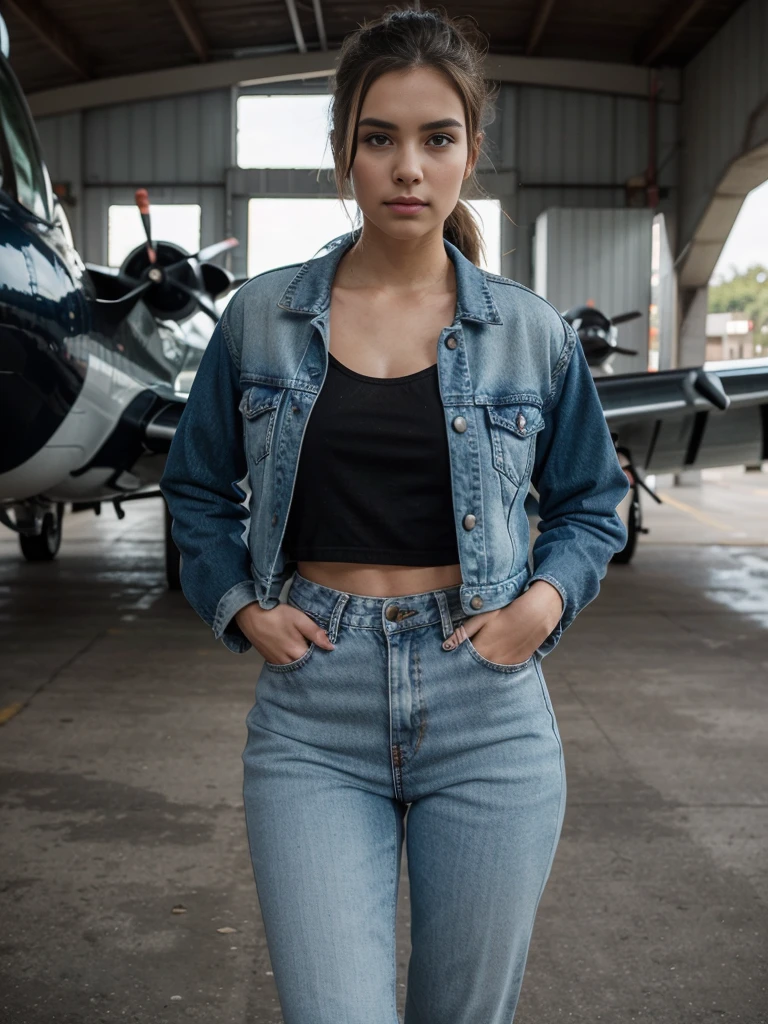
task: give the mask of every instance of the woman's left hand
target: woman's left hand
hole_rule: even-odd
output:
[[[473,646],[485,658],[499,664],[516,664],[527,661],[555,627],[563,612],[563,601],[556,588],[544,580],[535,580],[530,588],[503,608],[469,617],[444,641],[443,646],[447,651],[456,648],[466,637],[471,637]],[[480,644],[473,638],[478,634],[483,634]]]

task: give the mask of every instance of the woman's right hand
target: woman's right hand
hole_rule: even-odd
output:
[[[251,602],[236,613],[235,620],[246,637],[265,659],[272,664],[287,664],[302,657],[309,646],[308,640],[327,650],[334,650],[335,646],[329,639],[325,630],[304,612],[286,603],[281,603],[268,610],[262,608],[258,602]]]

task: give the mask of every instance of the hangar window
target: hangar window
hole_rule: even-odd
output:
[[[269,269],[312,258],[323,245],[337,236],[351,230],[358,220],[358,207],[354,201],[348,200],[344,206],[335,198],[251,198],[248,205],[248,228],[247,273],[249,277]],[[469,202],[481,227],[487,251],[487,262],[485,268],[494,273],[500,273],[500,203],[496,200],[473,200]]]
[[[246,168],[256,167],[308,169],[333,168],[333,162],[328,137],[328,110],[331,97],[327,94],[290,95],[240,95],[237,102],[237,165]]]
[[[174,243],[190,253],[195,253],[200,249],[201,233],[201,206],[197,204],[163,204],[151,203],[151,218],[153,241],[162,240]],[[145,243],[146,238],[138,208],[134,203],[110,205],[108,212],[108,266],[118,267],[132,250]]]

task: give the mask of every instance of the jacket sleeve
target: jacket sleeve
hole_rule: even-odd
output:
[[[172,515],[172,537],[181,554],[180,584],[188,602],[230,651],[243,654],[252,646],[232,617],[239,609],[257,599],[247,538],[250,514],[249,505],[243,503],[250,495],[240,485],[248,476],[241,421],[239,375],[227,343],[225,309],[203,354],[176,431],[159,485]]]
[[[570,326],[563,320],[566,333],[565,352],[570,342],[571,356],[556,378],[552,394],[543,407],[545,426],[538,432],[531,480],[539,495],[539,532],[532,549],[533,571],[525,590],[537,579],[546,580],[559,591],[564,605],[560,621],[538,649],[542,655],[549,654],[579,612],[597,596],[611,557],[626,545],[628,530],[615,509],[630,489],[628,479],[620,464],[587,361],[580,342]]]

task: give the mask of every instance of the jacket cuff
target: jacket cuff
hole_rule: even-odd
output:
[[[222,641],[229,650],[239,654],[246,652],[253,646],[234,620],[235,613],[248,604],[257,601],[255,583],[253,579],[241,581],[229,589],[219,600],[213,622],[213,630],[215,638]]]
[[[564,587],[557,579],[546,573],[538,573],[530,577],[523,591],[527,591],[535,580],[539,579],[548,582],[559,592],[563,603],[563,610],[557,624],[537,649],[537,653],[544,657],[554,649],[560,640],[564,630],[564,619],[568,605],[567,592]]]

